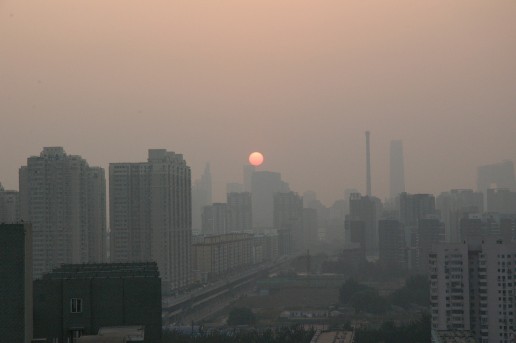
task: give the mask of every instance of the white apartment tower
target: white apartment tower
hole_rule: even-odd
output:
[[[512,242],[505,243],[500,239],[480,241],[476,243],[446,243],[435,245],[429,259],[430,277],[432,329],[439,330],[469,330],[473,332],[480,343],[512,343],[516,326],[516,243]]]
[[[191,172],[182,155],[162,149],[149,149],[148,162],[138,163],[110,163],[110,198],[111,262],[156,261],[166,290],[182,288],[190,283],[192,205],[191,200]]]
[[[105,258],[106,207],[105,198],[105,178],[104,169],[97,167],[89,167],[88,163],[81,156],[67,155],[62,147],[45,147],[39,156],[35,156],[27,158],[27,166],[22,166],[19,171],[20,202],[21,220],[32,223],[33,237],[33,276],[37,278],[64,263],[104,262]]]

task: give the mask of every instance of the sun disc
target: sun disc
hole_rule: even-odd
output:
[[[254,152],[249,155],[249,163],[252,165],[257,167],[258,166],[262,164],[264,160],[263,154],[262,154],[259,152]]]

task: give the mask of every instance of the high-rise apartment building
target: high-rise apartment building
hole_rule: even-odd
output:
[[[379,238],[379,262],[382,266],[396,270],[403,270],[407,269],[407,251],[404,232],[401,223],[395,219],[383,219],[378,222]]]
[[[210,165],[206,164],[204,171],[200,179],[196,180],[195,181],[192,186],[192,228],[194,232],[200,232],[202,225],[202,212],[205,206],[208,206],[212,204],[212,181],[211,176]]]
[[[148,162],[136,163],[110,163],[110,218],[111,240],[111,262],[135,262],[156,261],[166,290],[182,288],[190,283],[191,222],[191,172],[182,155],[162,149],[149,149]]]
[[[516,283],[513,275],[516,271],[516,242],[505,242],[501,239],[488,239],[490,240],[438,244],[433,247],[429,261],[431,313],[432,330],[472,330],[480,343],[512,343],[514,339],[514,331],[516,327]]]
[[[228,232],[233,232],[252,231],[252,200],[251,193],[247,192],[231,192],[227,194],[227,204],[229,212],[229,227]]]
[[[429,254],[433,245],[445,242],[445,229],[444,224],[437,217],[428,216],[428,217],[419,219],[417,229],[417,259],[416,263],[421,274],[428,274],[428,264]]]
[[[471,213],[482,213],[484,208],[484,198],[482,193],[467,189],[454,189],[448,192],[444,192],[439,195],[436,200],[436,209],[440,212],[441,218],[445,225],[446,235],[446,240],[450,242],[460,242],[460,233],[459,222],[461,218]]]
[[[227,203],[214,203],[211,205],[203,207],[202,218],[202,234],[207,235],[213,235],[224,234],[230,232],[229,224],[230,218],[230,214]]]
[[[0,223],[17,223],[20,219],[19,196],[19,192],[11,190],[5,190],[0,182]]]
[[[32,288],[33,284],[32,275],[32,230],[30,224],[0,224],[0,298],[2,301],[2,308],[0,311],[0,340],[4,342],[11,342],[30,343],[32,339],[33,327],[33,293]]]
[[[303,199],[296,192],[278,192],[274,194],[274,199],[273,203],[274,207],[274,228],[278,230],[287,232],[290,237],[290,252],[293,252],[303,248],[304,239],[303,230]]]
[[[33,237],[33,276],[36,278],[58,266],[65,263],[103,262],[105,255],[106,210],[105,197],[105,180],[104,169],[97,167],[90,167],[82,157],[73,155],[67,155],[62,147],[45,147],[39,156],[35,156],[27,158],[27,166],[21,166],[19,173],[20,199],[21,220],[32,223]]]
[[[393,140],[390,144],[390,196],[392,200],[401,193],[405,191],[404,168],[403,145],[402,140]]]
[[[381,212],[382,206],[381,200],[375,197],[363,196],[359,193],[351,193],[349,200],[349,220],[354,221],[363,221],[365,226],[365,234],[366,238],[365,243],[366,254],[376,254],[378,251],[378,219]]]

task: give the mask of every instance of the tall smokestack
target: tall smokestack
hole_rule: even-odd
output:
[[[371,175],[370,154],[370,132],[366,130],[365,134],[366,138],[366,169],[367,189],[367,193],[366,191],[367,196],[371,196]]]

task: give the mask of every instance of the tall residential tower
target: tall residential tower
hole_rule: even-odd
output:
[[[103,262],[105,258],[106,215],[105,190],[105,178],[104,169],[97,167],[90,167],[86,161],[81,156],[67,155],[62,147],[45,147],[39,156],[28,157],[27,166],[20,167],[19,176],[21,220],[32,223],[33,237],[33,274],[35,278],[39,277],[44,273],[65,263]]]
[[[191,199],[191,172],[182,155],[162,149],[149,149],[148,162],[136,163],[110,163],[110,218],[111,240],[111,262],[133,262],[156,261],[166,290],[182,288],[190,283],[191,239],[192,232],[191,225],[192,208]]]

